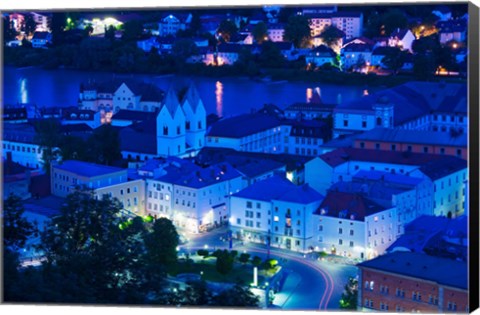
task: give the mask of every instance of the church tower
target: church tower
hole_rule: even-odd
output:
[[[205,108],[196,88],[192,80],[184,97],[183,102],[183,110],[185,114],[185,119],[186,141],[189,147],[195,152],[196,152],[203,148],[205,144],[206,124],[206,112]]]
[[[375,113],[375,127],[380,128],[378,127],[389,128],[394,128],[394,104],[390,102],[389,98],[386,96],[381,96],[373,106],[373,109]]]
[[[156,126],[157,136],[157,154],[161,156],[181,156],[185,154],[186,150],[185,116],[185,115],[180,105],[176,94],[173,88],[170,88],[165,97],[164,102],[157,116]]]

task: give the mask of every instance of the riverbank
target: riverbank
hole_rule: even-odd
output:
[[[135,55],[135,66],[122,66],[117,63],[122,59],[113,58],[116,54],[108,56],[94,56],[88,57],[82,56],[82,61],[75,60],[74,55],[67,54],[64,49],[57,48],[43,49],[37,49],[22,47],[13,48],[5,46],[4,55],[5,65],[19,68],[40,67],[46,70],[66,69],[78,71],[97,72],[107,72],[124,75],[128,74],[143,75],[163,75],[199,76],[210,78],[216,78],[245,77],[269,84],[278,83],[296,82],[333,84],[355,86],[384,87],[390,87],[402,84],[409,81],[416,80],[415,76],[407,74],[384,76],[377,75],[373,73],[367,74],[339,72],[330,70],[318,71],[308,71],[298,66],[298,62],[288,63],[285,67],[273,68],[261,68],[256,64],[252,67],[244,67],[240,64],[217,66],[206,65],[202,63],[180,63],[173,55],[151,57],[150,55]],[[430,81],[467,82],[464,78],[433,77]]]

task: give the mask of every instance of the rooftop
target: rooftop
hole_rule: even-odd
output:
[[[356,137],[357,141],[365,140],[381,142],[413,143],[420,144],[439,145],[459,147],[467,147],[468,143],[468,139],[466,133],[453,137],[450,132],[440,132],[421,130],[392,129],[388,128],[374,128],[361,134]]]
[[[208,136],[231,138],[241,138],[267,130],[281,125],[281,122],[277,119],[271,116],[255,113],[257,114],[246,114],[222,119],[212,125],[211,129]]]
[[[323,196],[314,190],[307,184],[300,186],[294,184],[284,177],[276,175],[259,182],[252,185],[233,195],[233,196],[241,198],[266,201],[276,200],[303,204],[308,204],[322,200]]]
[[[320,158],[332,167],[338,166],[349,161],[358,161],[378,163],[386,163],[404,165],[412,165],[417,166],[425,164],[430,161],[444,158],[445,156],[430,154],[405,152],[391,151],[381,151],[380,155],[378,150],[373,150],[350,148],[339,148],[318,157]]]
[[[462,159],[450,156],[442,156],[442,158],[427,162],[420,167],[420,171],[430,178],[430,179],[435,180],[442,178],[451,174],[467,168],[468,166],[467,161]]]
[[[123,109],[118,111],[114,116],[113,114],[112,120],[117,120],[138,121],[142,121],[151,119],[155,120],[156,118],[157,113],[153,112],[138,111],[130,110],[123,110]]]
[[[67,171],[76,174],[80,176],[89,177],[94,177],[106,175],[121,172],[127,172],[127,170],[121,168],[91,163],[75,160],[67,160],[60,164],[53,166],[55,168]]]
[[[363,262],[357,265],[362,268],[368,268],[372,269],[420,279],[428,281],[433,281],[441,284],[465,290],[468,290],[468,270],[467,263],[450,259],[435,257],[420,253],[402,252],[397,252],[383,255],[371,260]]]
[[[181,186],[193,188],[201,188],[205,187],[236,178],[241,177],[240,173],[227,162],[217,164],[204,168],[202,168],[190,162],[185,161],[182,165],[173,163],[163,169],[168,173],[155,179],[157,180]]]
[[[467,114],[467,85],[462,83],[424,82],[412,81],[401,85],[359,98],[350,102],[344,103],[337,106],[336,111],[341,112],[353,110],[365,110],[372,111],[372,107],[381,99],[387,99],[389,103],[394,104],[394,125],[397,126],[425,115],[435,113]]]
[[[377,203],[366,198],[359,193],[354,193],[335,191],[328,191],[328,192],[325,198],[317,210],[315,214],[333,217],[344,218],[352,220],[363,221],[365,217],[381,211],[386,210],[386,208]]]

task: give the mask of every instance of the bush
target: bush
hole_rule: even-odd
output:
[[[201,249],[200,248],[197,252],[198,255],[204,257],[202,258],[206,258],[209,255],[209,251],[207,250]]]

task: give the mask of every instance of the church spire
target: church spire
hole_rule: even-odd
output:
[[[170,87],[165,98],[164,106],[165,106],[171,115],[172,119],[174,117],[177,110],[180,105],[176,94],[173,88],[171,87]]]

